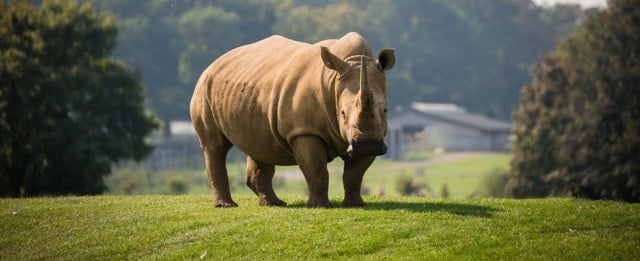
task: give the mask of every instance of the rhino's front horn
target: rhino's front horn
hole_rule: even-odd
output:
[[[361,66],[359,96],[360,102],[362,105],[363,110],[367,110],[371,108],[372,102],[372,95],[371,91],[369,87],[369,83],[367,74],[367,70],[365,60],[365,55],[361,56]]]

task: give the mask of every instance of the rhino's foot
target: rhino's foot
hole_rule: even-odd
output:
[[[366,204],[362,199],[356,200],[351,200],[345,199],[342,203],[342,207],[347,208],[353,208],[362,207],[366,206]]]
[[[312,200],[310,198],[306,204],[306,207],[313,208],[331,208],[331,205],[328,199],[318,200]]]
[[[223,208],[236,207],[239,205],[232,200],[227,201],[225,200],[215,200],[213,205],[214,205],[215,208]]]
[[[277,198],[271,199],[261,198],[259,202],[259,205],[262,206],[278,206],[283,207],[287,206],[287,203],[283,201],[276,197]]]

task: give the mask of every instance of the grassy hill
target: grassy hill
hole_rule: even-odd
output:
[[[63,259],[85,260],[102,259],[264,259],[373,259],[550,259],[631,260],[640,257],[640,204],[570,199],[545,199],[523,200],[499,199],[457,199],[441,200],[407,197],[367,197],[368,207],[361,209],[307,209],[302,207],[305,197],[287,196],[283,197],[291,206],[284,208],[258,207],[254,196],[236,196],[240,207],[231,209],[213,209],[209,195],[187,195],[183,196],[114,196],[17,199],[0,199],[0,260],[40,260]],[[334,206],[340,202],[336,196]]]

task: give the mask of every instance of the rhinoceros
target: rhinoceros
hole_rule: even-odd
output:
[[[342,206],[347,207],[365,206],[360,192],[364,173],[374,161],[375,157],[386,152],[384,140],[387,129],[387,86],[385,73],[395,65],[394,49],[382,49],[375,60],[366,42],[360,34],[351,32],[338,39],[325,40],[314,44],[303,43],[275,35],[254,43],[239,47],[224,54],[207,67],[198,79],[190,105],[191,119],[203,150],[209,184],[214,191],[214,207],[232,207],[237,205],[231,197],[225,161],[228,152],[232,146],[236,146],[247,155],[245,184],[258,196],[260,205],[275,206],[286,206],[285,202],[277,197],[272,187],[275,165],[299,165],[307,183],[309,195],[306,207],[331,207],[328,197],[328,177],[327,163],[339,156],[344,160],[343,184],[345,193]]]

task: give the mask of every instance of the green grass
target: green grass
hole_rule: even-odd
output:
[[[417,179],[429,185],[433,191],[434,196],[440,195],[441,189],[444,184],[448,187],[451,198],[466,198],[482,189],[483,178],[495,172],[502,173],[508,169],[511,156],[507,154],[493,153],[479,153],[467,155],[458,159],[437,163],[429,163],[425,161],[398,162],[385,159],[377,159],[364,176],[363,185],[367,187],[372,195],[381,188],[386,195],[399,195],[395,188],[396,179],[399,175],[406,174],[415,175]],[[114,173],[106,179],[111,194],[124,194],[119,185],[124,181],[130,182],[137,185],[132,194],[168,194],[167,181],[173,177],[182,177],[186,180],[189,194],[197,194],[210,193],[204,169],[163,170],[154,172],[141,166],[132,165],[127,167],[116,169]],[[276,192],[280,195],[306,195],[306,184],[301,175],[296,179],[283,180],[281,173],[299,170],[297,166],[277,166],[274,185]],[[232,194],[237,195],[254,195],[244,184],[244,165],[237,163],[227,163],[231,184]],[[329,196],[343,196],[342,179],[343,160],[335,159],[329,164],[330,176]]]
[[[570,199],[540,199],[528,200],[488,199],[442,200],[406,197],[367,197],[368,207],[361,209],[308,209],[302,207],[305,198],[301,196],[285,196],[291,206],[284,208],[257,207],[257,198],[248,196],[236,196],[239,208],[225,209],[212,209],[210,196],[199,195],[181,196],[119,196],[0,199],[0,260],[28,260],[161,259],[174,260],[207,258],[220,260],[239,259],[271,259],[275,260],[308,259],[358,259],[373,260],[396,259],[480,259],[537,260],[542,259],[565,260],[632,260],[640,257],[640,204]],[[338,205],[340,198],[333,197],[333,203]]]

